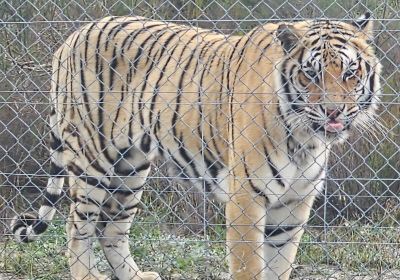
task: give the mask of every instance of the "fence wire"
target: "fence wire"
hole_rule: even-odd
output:
[[[305,0],[292,1],[136,0],[94,1],[0,0],[0,279],[114,279],[214,279],[289,279],[314,279],[400,279],[400,114],[399,99],[400,77],[400,3],[394,0],[377,1]],[[371,81],[363,79],[360,53],[345,68],[353,73],[339,75],[330,68],[312,69],[304,64],[298,74],[287,74],[290,81],[296,80],[317,93],[306,92],[309,107],[315,110],[311,117],[295,108],[293,118],[275,108],[284,101],[277,98],[278,91],[293,108],[304,106],[304,96],[295,94],[288,87],[272,88],[272,72],[280,70],[276,60],[283,54],[268,52],[284,33],[272,33],[260,40],[247,34],[268,23],[288,24],[305,20],[338,21],[350,24],[365,12],[371,12],[374,29],[370,42],[382,67],[379,79],[382,92],[377,111],[372,115],[365,114],[364,124],[352,129],[349,138],[342,137],[342,144],[328,145],[329,130],[342,129],[338,119],[361,97],[355,92],[346,92],[348,79],[365,89],[371,89]],[[107,16],[141,16],[140,24],[124,23],[125,18],[116,18],[117,25],[106,40],[95,37],[66,44],[72,55],[56,58],[55,53],[71,34],[84,26],[92,26],[94,34],[105,27],[97,21]],[[35,214],[16,227],[22,238],[28,238],[44,224],[50,226],[34,243],[22,244],[15,241],[12,230],[13,217],[28,212]],[[292,140],[313,126],[312,119],[322,115],[330,120],[298,142]],[[59,152],[75,150],[65,167],[60,168]],[[318,100],[329,85],[315,81],[330,76],[335,88]],[[113,52],[125,38],[135,50],[120,48],[118,60]],[[286,246],[297,246],[304,229],[295,261]],[[52,96],[51,82],[61,84],[57,90],[63,98]],[[284,117],[298,129],[281,130]],[[322,141],[324,148],[314,154],[312,146]],[[50,223],[51,209],[57,203],[54,217]],[[240,38],[249,38],[247,45],[240,45]],[[83,60],[84,52],[92,53],[92,58]],[[252,201],[243,202],[239,196],[251,197]],[[53,145],[58,139],[64,144],[62,148]],[[252,49],[254,56],[246,54],[246,47]],[[340,52],[352,45],[344,42]],[[338,57],[327,59],[327,67]],[[215,196],[224,197],[227,203],[220,202]],[[264,150],[267,137],[270,151]],[[335,105],[334,110],[327,109],[328,104]],[[64,127],[59,135],[56,127]],[[55,80],[57,70],[60,80]],[[261,34],[269,32],[261,28]]]

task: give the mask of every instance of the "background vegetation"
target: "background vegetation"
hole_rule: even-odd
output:
[[[379,1],[375,0],[356,1],[352,0],[297,0],[284,2],[275,0],[217,0],[172,0],[168,1],[156,0],[141,1],[137,0],[101,1],[79,0],[70,1],[60,0],[49,1],[45,0],[0,0],[0,217],[0,234],[8,235],[7,226],[15,211],[36,209],[47,178],[48,162],[46,145],[48,130],[46,123],[49,110],[49,65],[53,53],[66,37],[84,23],[108,15],[136,15],[185,23],[214,29],[227,34],[243,34],[256,25],[272,20],[294,20],[308,18],[326,17],[349,20],[369,10],[375,17],[376,36],[374,41],[378,55],[384,66],[382,81],[384,95],[380,116],[389,131],[375,137],[358,133],[345,145],[335,150],[329,164],[330,168],[326,191],[315,206],[311,229],[318,233],[304,236],[314,245],[305,247],[305,253],[301,255],[302,260],[311,259],[310,263],[333,263],[326,259],[331,255],[338,256],[334,263],[346,262],[346,258],[355,254],[354,248],[338,252],[334,247],[321,246],[321,242],[342,241],[377,244],[378,251],[384,249],[380,244],[386,238],[389,244],[399,245],[399,239],[391,239],[381,233],[399,227],[400,209],[400,146],[400,112],[399,99],[400,77],[400,21],[399,17],[400,3],[396,0]],[[198,238],[223,241],[223,209],[191,189],[163,179],[154,179],[149,181],[144,214],[146,221],[160,226],[161,234],[190,237],[189,232]],[[16,252],[12,259],[23,260],[24,252],[14,247],[2,248],[0,243],[0,257]],[[210,244],[212,254],[224,258],[220,245]],[[0,270],[10,270],[10,264],[0,263]],[[359,234],[366,226],[368,234],[364,240]],[[381,268],[386,268],[389,258],[383,257]],[[63,249],[64,241],[57,238],[53,240]],[[163,174],[164,170],[155,168],[155,174]],[[398,268],[400,264],[396,263],[389,266]],[[185,254],[184,250],[178,251],[177,255]],[[25,264],[16,262],[22,269]],[[58,226],[54,232],[61,234]],[[60,214],[65,209],[60,206]],[[69,202],[66,195],[64,202]]]

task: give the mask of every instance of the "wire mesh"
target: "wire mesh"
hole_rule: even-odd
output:
[[[128,243],[134,259],[142,271],[156,271],[164,279],[285,279],[289,274],[276,275],[277,257],[282,255],[292,279],[400,279],[400,196],[399,98],[400,32],[399,3],[395,1],[328,1],[324,0],[296,1],[217,1],[137,0],[91,1],[0,0],[0,252],[0,279],[104,279],[97,272],[123,279],[136,279],[127,269],[138,270],[129,257],[107,238],[107,224],[127,228],[126,214],[133,209],[136,215],[130,228]],[[304,230],[295,261],[288,261],[283,244],[298,221],[292,199],[273,201],[274,195],[283,197],[284,192],[258,188],[262,184],[281,184],[292,191],[296,183],[311,184],[308,167],[296,165],[302,172],[289,172],[293,162],[309,157],[310,152],[297,147],[289,163],[268,155],[262,148],[263,138],[253,138],[252,133],[279,133],[279,113],[264,108],[267,99],[270,107],[278,104],[276,89],[261,87],[272,80],[264,71],[276,71],[275,56],[261,55],[256,60],[238,51],[234,65],[220,49],[235,47],[235,38],[244,38],[256,27],[267,23],[296,22],[307,19],[332,20],[350,23],[366,11],[373,14],[374,33],[370,41],[383,68],[379,78],[382,92],[377,112],[340,144],[333,145],[328,158],[326,145],[318,155],[311,156],[311,160],[325,175],[322,188],[313,183],[312,194],[318,196],[315,202],[308,201],[310,194],[296,191],[294,197],[311,208],[309,217],[296,231]],[[80,65],[60,59],[61,79],[67,79],[61,92],[67,93],[64,100],[58,100],[58,122],[53,122],[51,82],[55,82],[51,63],[57,50],[73,32],[88,24],[96,23],[105,16],[138,16],[167,23],[164,32],[176,35],[165,48],[165,34],[146,32],[140,36],[129,28],[101,42],[102,47],[111,49],[125,38],[137,38],[130,42],[144,55],[115,61],[110,53],[96,51],[97,37],[88,40],[93,57],[105,62],[101,71],[95,64],[85,70],[87,89],[74,86],[84,84],[79,70],[69,79],[67,74]],[[46,189],[48,181],[56,168],[51,163],[55,157],[51,131],[65,121],[68,137],[63,134],[61,141],[83,137],[72,145],[76,149],[100,151],[85,166],[77,155],[71,161],[57,205],[56,214],[46,231],[34,243],[20,244],[13,239],[10,225],[14,216],[28,212],[37,213],[43,201],[54,202]],[[248,259],[237,255],[239,251],[226,246],[227,217],[233,225],[231,211],[210,194],[216,184],[224,184],[226,178],[244,186],[253,183],[252,203],[239,209],[253,232],[262,231],[264,236]],[[99,198],[98,189],[89,187],[95,178],[97,185],[114,185],[100,203],[108,211],[100,213],[95,226],[93,236],[89,236],[86,247],[70,245],[75,238],[65,233],[65,225],[78,218],[70,215],[69,204],[78,207],[79,188],[90,199]],[[355,99],[341,100],[344,88],[340,80],[334,79],[335,91],[324,97],[327,105],[340,99],[340,105],[351,107]],[[124,123],[135,123],[135,132],[143,137],[127,137],[129,145],[110,151],[129,129]],[[288,133],[282,145],[278,136],[270,136],[270,147],[279,152],[290,148],[292,135]],[[109,152],[114,156],[112,164],[102,176],[90,174],[96,161],[102,169],[108,164],[104,156]],[[107,124],[119,131],[105,147],[99,144]],[[248,274],[232,278],[232,255],[241,262]],[[158,141],[149,140],[141,133],[150,127],[163,131]],[[81,122],[71,122],[61,108],[77,108],[75,114],[81,114]],[[137,158],[130,158],[132,153],[143,155],[136,148],[146,146],[146,141],[152,143],[139,166]],[[87,229],[95,211],[86,209],[80,229]],[[258,249],[274,244],[275,256],[259,255]],[[138,77],[126,82],[122,66],[125,62],[128,71],[135,71]],[[221,68],[201,80],[201,71],[223,63]],[[205,29],[218,33],[213,41],[197,35]],[[109,108],[102,122],[91,115],[97,114],[96,108]],[[255,260],[263,261],[263,265],[249,272],[245,266]],[[68,93],[86,91],[90,99],[68,97]],[[247,48],[261,53],[265,50],[250,39]],[[312,81],[323,73],[303,71],[304,77]],[[139,73],[141,58],[154,67]],[[254,242],[243,233],[235,243],[244,244]],[[296,115],[297,126],[309,124],[303,115]],[[308,93],[309,105],[317,107],[321,102]],[[297,96],[289,102],[295,106],[303,106],[303,99]],[[244,151],[232,147],[236,142],[252,148]],[[245,69],[234,77],[234,67],[241,63]],[[138,279],[156,279],[156,274],[138,275]],[[266,112],[269,123],[262,125],[258,119]],[[236,195],[216,190],[229,201]],[[252,214],[247,208],[257,208],[255,221],[248,218]],[[139,172],[147,169],[147,158],[152,172],[147,176]],[[229,79],[236,79],[239,90],[232,89]],[[97,98],[98,93],[109,89],[106,99]],[[158,73],[166,74],[162,84],[156,82]],[[318,93],[327,89],[323,83],[314,88]],[[212,146],[220,147],[224,156],[217,155]],[[110,80],[123,87],[111,90]],[[152,152],[163,153],[163,160],[156,159]],[[262,59],[266,66],[257,69],[257,60]],[[357,82],[365,88],[369,84],[359,77]],[[173,60],[163,69],[162,58]],[[144,187],[138,191],[133,187],[143,181]],[[127,120],[112,121],[125,113]],[[293,96],[285,89],[279,89],[282,95]],[[83,259],[90,250],[94,251],[88,261]],[[175,48],[187,57],[173,55]],[[184,32],[174,24],[189,26]],[[83,275],[74,274],[74,264]],[[269,221],[260,231],[262,219]],[[242,116],[235,122],[229,121],[236,115]],[[259,174],[267,164],[270,171]],[[171,123],[173,118],[179,120],[179,126]],[[145,37],[152,43],[141,45]],[[112,258],[123,260],[118,266]],[[302,144],[307,145],[316,132]],[[328,164],[319,161],[322,154]],[[244,165],[241,175],[235,171]],[[100,30],[102,25],[96,24],[94,30]],[[147,20],[141,19],[144,30]],[[71,56],[84,54],[72,51]],[[236,109],[230,115],[229,106]],[[66,44],[71,49],[80,47]],[[241,219],[234,229],[240,228]],[[225,135],[233,131],[236,136]],[[257,163],[259,155],[265,156]],[[92,128],[95,134],[87,134]]]

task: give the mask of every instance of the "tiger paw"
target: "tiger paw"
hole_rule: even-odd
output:
[[[110,280],[110,278],[106,275],[102,274],[98,272],[93,272],[89,274],[84,276],[72,276],[71,280]]]
[[[161,279],[160,275],[156,272],[153,272],[149,271],[147,272],[143,272],[137,273],[137,278],[134,279],[140,280],[161,280]]]

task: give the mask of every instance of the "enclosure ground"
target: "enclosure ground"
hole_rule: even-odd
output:
[[[297,261],[300,265],[295,268],[292,278],[298,280],[302,279],[319,280],[325,279],[384,280],[400,279],[400,247],[395,245],[400,243],[400,236],[399,229],[393,226],[379,227],[353,224],[352,226],[331,228],[328,232],[307,228],[300,247]],[[160,224],[143,217],[131,230],[131,248],[136,260],[144,270],[153,270],[158,272],[166,279],[174,280],[183,279],[207,279],[222,280],[229,279],[227,263],[227,255],[223,228],[213,228],[210,235],[188,235],[178,236],[160,228]],[[60,279],[68,279],[68,269],[66,253],[66,238],[62,221],[58,221],[36,242],[28,244],[18,244],[11,239],[7,239],[0,243],[0,280],[23,279],[53,280]],[[95,246],[95,250],[98,261],[99,270],[109,275],[111,274],[99,246]],[[339,243],[335,240],[347,240],[347,243]]]

